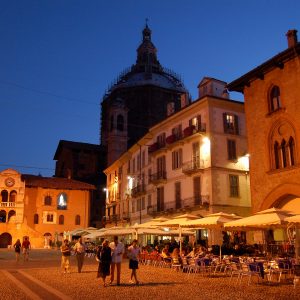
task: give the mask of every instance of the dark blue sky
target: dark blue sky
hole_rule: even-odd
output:
[[[162,65],[180,73],[194,100],[197,96],[197,86],[204,75],[230,82],[255,67],[287,47],[285,33],[290,29],[300,29],[300,0],[254,0],[250,1],[236,0],[154,0],[150,1],[134,0],[0,0],[0,119],[1,131],[0,154],[0,170],[11,167],[23,173],[41,174],[45,176],[53,176],[55,164],[53,157],[60,139],[92,143],[99,143],[100,109],[101,98],[109,84],[114,80],[123,69],[132,65],[136,58],[136,50],[141,41],[145,18],[149,18],[149,26],[152,31],[152,39],[158,50],[158,57]],[[242,95],[231,95],[235,99],[243,99]]]

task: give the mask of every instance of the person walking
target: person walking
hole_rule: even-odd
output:
[[[81,272],[83,265],[85,253],[85,246],[82,241],[82,238],[79,238],[77,242],[74,246],[74,250],[76,255],[78,269],[78,273],[82,273]]]
[[[132,270],[131,275],[130,283],[134,283],[133,281],[133,277],[134,277],[136,285],[140,284],[137,278],[137,274],[136,270],[138,269],[138,260],[140,252],[140,249],[137,244],[137,240],[135,238],[132,242],[132,244],[128,249],[129,265],[129,269],[131,269]]]
[[[28,237],[25,237],[22,243],[22,249],[24,261],[28,261],[29,257],[29,250],[31,246]]]
[[[63,270],[63,273],[70,273],[70,260],[71,250],[70,248],[68,239],[66,239],[63,241],[63,245],[61,247],[61,251],[62,255],[61,260],[61,266]]]
[[[21,244],[20,239],[17,239],[17,240],[13,246],[15,250],[16,260],[16,262],[19,262],[21,249],[22,245]]]
[[[124,252],[124,244],[118,241],[118,236],[114,236],[114,241],[109,245],[111,249],[112,253],[111,273],[110,285],[111,284],[112,284],[114,280],[114,276],[115,266],[117,269],[117,285],[121,285],[120,284],[121,264]]]
[[[111,258],[111,249],[109,246],[109,242],[108,240],[104,240],[102,244],[102,247],[99,247],[97,250],[97,258],[99,262],[97,276],[97,278],[102,277],[103,282],[103,286],[105,287],[107,286],[105,280],[106,280],[106,276],[110,275],[110,269],[112,256]]]

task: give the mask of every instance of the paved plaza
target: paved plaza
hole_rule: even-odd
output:
[[[12,250],[0,249],[0,271],[2,279],[0,283],[1,294],[0,299],[52,299],[120,299],[124,300],[145,299],[252,299],[299,299],[300,285],[294,290],[292,283],[288,281],[270,285],[265,282],[257,284],[256,277],[248,287],[246,278],[239,286],[235,278],[231,282],[229,277],[221,276],[214,277],[202,276],[200,274],[190,275],[168,268],[141,265],[137,273],[142,284],[138,286],[129,284],[130,274],[128,267],[128,261],[124,260],[122,267],[121,286],[114,285],[104,288],[100,280],[96,278],[97,264],[94,258],[86,258],[82,274],[77,273],[75,257],[71,257],[71,274],[62,274],[60,267],[60,252],[56,250],[32,250],[30,254],[30,261],[26,262],[20,261],[17,265],[14,259],[14,254]]]

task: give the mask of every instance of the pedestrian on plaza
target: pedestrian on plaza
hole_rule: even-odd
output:
[[[28,261],[29,257],[29,250],[31,246],[30,242],[28,238],[29,237],[25,237],[22,243],[22,250],[24,261]]]
[[[16,260],[16,262],[19,262],[21,249],[22,245],[21,244],[20,239],[17,239],[17,240],[13,246],[15,250]]]
[[[98,247],[97,253],[96,255],[99,262],[98,270],[97,274],[97,278],[102,277],[103,282],[103,286],[106,287],[107,286],[105,280],[106,280],[106,276],[109,276],[110,274],[111,260],[112,260],[111,253],[111,249],[109,246],[109,242],[108,240],[104,240],[102,244],[102,247]]]
[[[115,235],[113,243],[112,241],[109,246],[110,246],[112,253],[111,273],[110,285],[111,284],[112,284],[114,280],[114,276],[115,266],[117,269],[117,285],[121,285],[120,284],[121,264],[124,252],[124,244],[118,241],[118,236],[116,236]]]
[[[62,254],[61,261],[61,266],[63,270],[64,273],[70,273],[70,260],[71,250],[68,239],[65,239],[63,242],[63,244],[60,249]]]
[[[130,283],[134,283],[133,281],[133,277],[134,277],[136,285],[140,284],[137,278],[137,274],[136,270],[138,269],[138,262],[140,251],[140,249],[137,244],[137,240],[135,238],[132,242],[132,244],[128,249],[129,265],[129,269],[131,269],[132,270],[131,275]]]
[[[81,272],[83,265],[85,253],[85,246],[82,241],[82,238],[79,238],[77,242],[74,246],[75,255],[76,255],[78,269],[78,273],[82,273]]]

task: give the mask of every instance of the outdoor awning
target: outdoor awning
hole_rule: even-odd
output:
[[[243,230],[253,230],[275,228],[281,227],[286,224],[285,218],[294,215],[290,212],[285,210],[275,208],[271,208],[263,211],[258,212],[251,216],[237,220],[229,222],[224,224],[224,227],[227,228]]]

